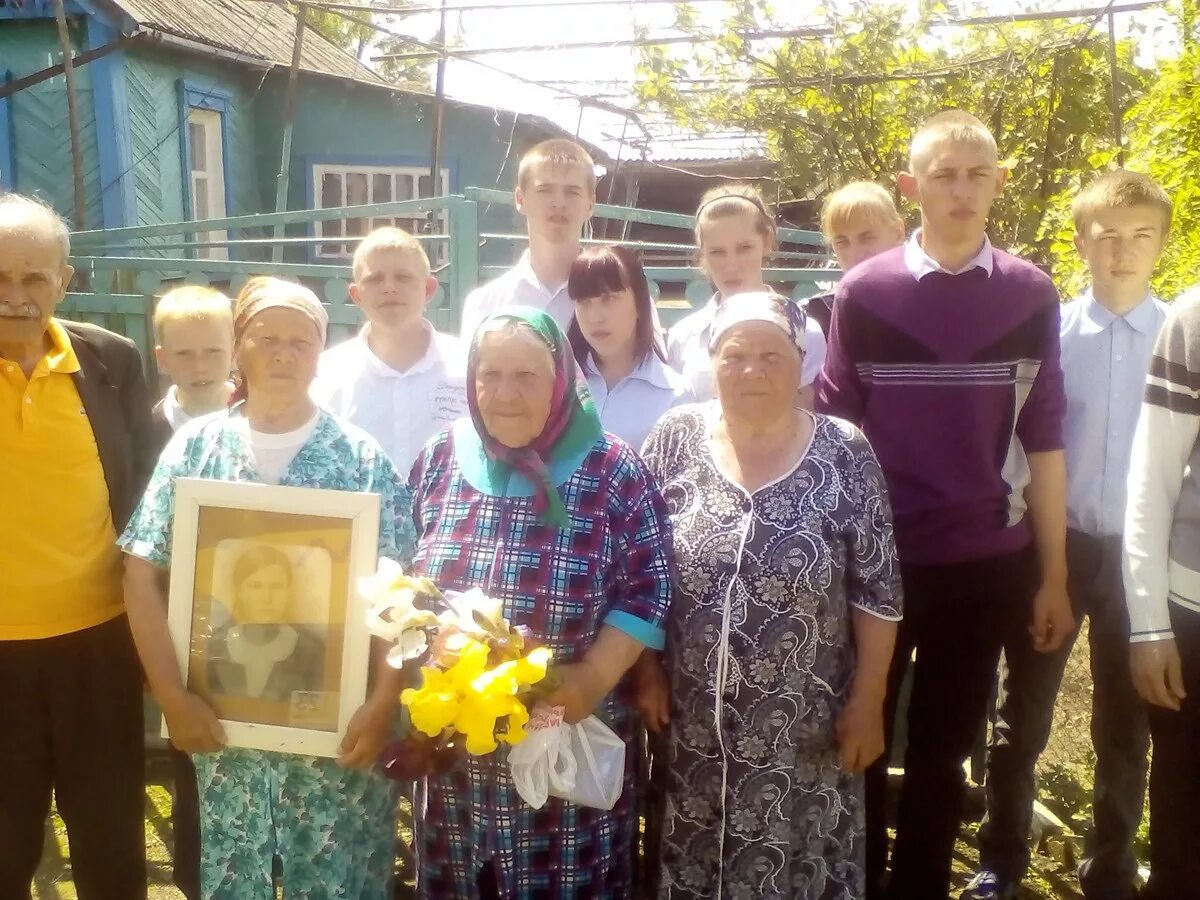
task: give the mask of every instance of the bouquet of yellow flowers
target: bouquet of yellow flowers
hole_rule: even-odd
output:
[[[524,726],[529,720],[528,704],[545,693],[551,679],[547,675],[552,653],[547,647],[535,646],[524,627],[512,627],[503,615],[501,602],[476,589],[465,593],[441,592],[429,579],[407,576],[398,564],[382,558],[376,575],[359,586],[368,603],[367,625],[371,633],[391,643],[387,661],[395,668],[420,665],[420,685],[404,689],[399,700],[409,711],[413,732],[390,746],[384,756],[385,771],[397,778],[415,778],[447,768],[462,749],[475,756],[495,752],[500,743],[517,744],[526,737]]]

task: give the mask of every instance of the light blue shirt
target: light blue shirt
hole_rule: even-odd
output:
[[[604,430],[620,438],[636,452],[640,450],[651,429],[664,414],[674,406],[696,401],[693,392],[680,375],[664,363],[652,350],[630,374],[609,389],[592,356],[588,357],[583,367],[585,377]]]
[[[1123,532],[1130,452],[1154,344],[1168,307],[1150,295],[1120,318],[1095,301],[1090,290],[1061,307],[1061,358],[1067,401],[1064,432],[1067,484],[1068,527],[1096,536],[1116,536]]]

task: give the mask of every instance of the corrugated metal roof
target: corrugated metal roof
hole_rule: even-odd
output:
[[[240,2],[236,0],[114,0],[114,4],[144,27],[248,57],[248,61],[258,60],[285,67],[290,66],[295,28],[295,16],[288,10],[271,2]],[[310,27],[306,32],[300,63],[303,70],[382,86],[388,84],[381,76],[332,43]]]

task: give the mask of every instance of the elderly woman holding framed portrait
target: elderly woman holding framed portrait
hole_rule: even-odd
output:
[[[173,745],[194,755],[201,807],[201,886],[205,898],[255,900],[274,897],[272,871],[276,856],[282,863],[285,896],[335,896],[352,900],[389,899],[395,846],[395,794],[389,782],[372,769],[390,728],[399,689],[399,675],[379,656],[374,690],[350,720],[341,741],[341,756],[336,760],[278,752],[229,747],[213,706],[184,683],[167,622],[165,586],[172,561],[172,535],[177,479],[186,478],[372,493],[379,496],[378,555],[407,563],[413,543],[409,492],[378,445],[365,433],[317,408],[307,395],[326,336],[327,316],[316,296],[298,284],[270,278],[254,278],[241,291],[235,309],[235,356],[240,378],[230,410],[193,421],[179,431],[163,453],[141,503],[119,541],[126,554],[125,601],[138,650],[153,694],[163,709]],[[285,615],[292,576],[289,556],[263,551],[233,571],[234,606],[245,621],[232,623],[237,638],[225,642],[232,663],[242,660],[241,689],[266,693],[300,647]]]
[[[794,304],[770,293],[736,296],[716,314],[710,340],[717,399],[671,411],[654,427],[642,454],[662,486],[671,520],[680,576],[668,619],[666,673],[647,657],[638,663],[638,702],[649,728],[670,727],[660,893],[665,897],[737,897],[853,900],[864,894],[863,769],[883,751],[883,696],[902,600],[888,502],[880,469],[863,435],[845,422],[804,411],[797,402],[803,359],[804,316]]]
[[[467,386],[470,415],[424,448],[410,476],[418,541],[414,567],[444,591],[478,589],[503,603],[503,615],[553,651],[560,688],[546,703],[565,707],[564,721],[575,724],[596,711],[627,744],[633,737],[634,713],[614,689],[645,648],[663,647],[663,625],[671,590],[673,562],[666,510],[655,481],[636,452],[605,434],[565,337],[546,312],[515,307],[485,321],[474,335],[468,359]],[[431,775],[417,790],[415,826],[419,893],[422,897],[504,897],[631,896],[636,814],[633,792],[633,754],[627,754],[622,794],[611,812],[583,807],[552,798],[536,811],[518,798],[503,749],[485,756],[461,757],[445,774]]]

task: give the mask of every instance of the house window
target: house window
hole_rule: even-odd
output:
[[[374,204],[432,197],[429,167],[403,166],[334,165],[313,165],[314,202],[315,208],[326,209],[353,205]],[[380,226],[396,226],[414,234],[426,233],[426,215],[420,214],[409,218],[394,217],[356,218],[317,222],[317,236],[324,238],[359,237]],[[342,260],[352,255],[356,243],[329,241],[317,244],[316,254],[317,258]],[[448,241],[441,240],[424,243],[433,266],[444,265],[448,259]],[[448,222],[444,209],[434,219],[436,233],[446,234]],[[449,168],[441,168],[439,195],[449,194]]]
[[[191,107],[187,109],[187,139],[191,209],[193,222],[227,217],[223,143],[223,115],[215,110]],[[198,258],[228,259],[227,247],[196,247],[195,253]],[[198,243],[221,241],[227,239],[227,231],[196,232],[194,240]]]

